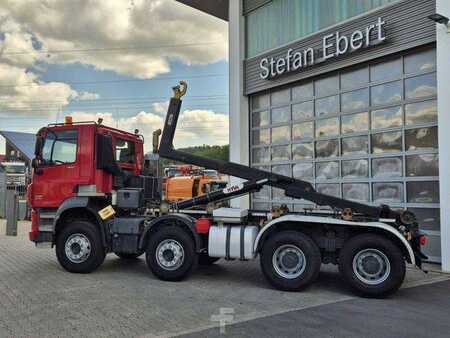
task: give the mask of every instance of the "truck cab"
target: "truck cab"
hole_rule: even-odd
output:
[[[87,201],[91,203],[107,204],[111,199],[112,193],[117,189],[127,185],[127,181],[141,174],[143,163],[143,136],[126,132],[105,126],[100,123],[93,122],[73,123],[69,117],[63,124],[52,124],[43,128],[38,132],[35,150],[35,158],[32,163],[33,169],[32,182],[28,188],[28,199],[32,209],[32,230],[29,237],[35,241],[53,241],[51,238],[55,232],[57,213],[65,203]]]

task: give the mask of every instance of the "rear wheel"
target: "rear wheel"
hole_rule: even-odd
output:
[[[93,271],[99,267],[104,261],[106,253],[102,244],[100,234],[95,225],[87,221],[75,221],[66,225],[64,228],[58,235],[56,241],[56,254],[59,262],[63,268],[70,272],[79,273],[88,273]]]
[[[346,242],[340,253],[339,260],[339,269],[344,279],[349,285],[354,292],[365,297],[381,298],[389,295],[398,290],[404,279],[406,268],[405,260],[401,251],[396,244],[389,239],[376,234],[365,234],[353,237]]]
[[[283,231],[273,235],[264,243],[262,248],[260,262],[263,273],[269,282],[278,289],[288,291],[297,291],[306,287],[316,280],[320,271],[321,259],[320,250],[313,240],[305,234],[295,231]]]
[[[178,281],[187,277],[198,264],[198,256],[195,251],[194,242],[190,235],[186,233],[183,229],[176,226],[167,226],[151,234],[147,247],[146,256],[147,265],[156,277],[160,279],[170,281]]]

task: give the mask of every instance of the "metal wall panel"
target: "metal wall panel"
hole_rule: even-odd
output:
[[[310,77],[392,54],[436,41],[435,23],[426,17],[435,12],[435,0],[406,0],[382,8],[333,27],[285,46],[246,60],[244,66],[245,94],[247,95],[290,83]],[[367,25],[375,23],[378,17],[382,17],[385,22],[386,42],[379,45],[335,58],[319,64],[269,80],[260,78],[259,63],[262,57],[275,58],[283,56],[290,47],[294,53],[310,47],[314,49],[322,49],[322,40],[325,35],[334,33],[338,31],[343,35],[348,35],[358,29],[364,29]]]

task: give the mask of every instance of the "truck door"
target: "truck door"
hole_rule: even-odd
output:
[[[33,203],[34,207],[46,207],[50,208],[58,207],[66,198],[76,195],[76,188],[79,183],[79,165],[78,160],[80,156],[79,151],[79,133],[77,129],[62,129],[64,130],[53,131],[49,130],[45,138],[42,153],[42,163],[39,168],[39,174],[34,173],[33,180]]]

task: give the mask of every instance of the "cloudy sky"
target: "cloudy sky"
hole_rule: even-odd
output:
[[[227,23],[171,0],[118,0],[112,1],[88,0],[0,0],[0,130],[34,132],[42,126],[51,122],[62,121],[65,115],[72,115],[76,121],[97,119],[102,116],[106,124],[132,131],[137,128],[146,135],[150,135],[153,130],[162,126],[172,86],[182,79],[186,79],[191,87],[184,101],[183,110],[176,139],[176,146],[228,143],[228,96]],[[0,153],[4,153],[4,142],[0,139]]]

